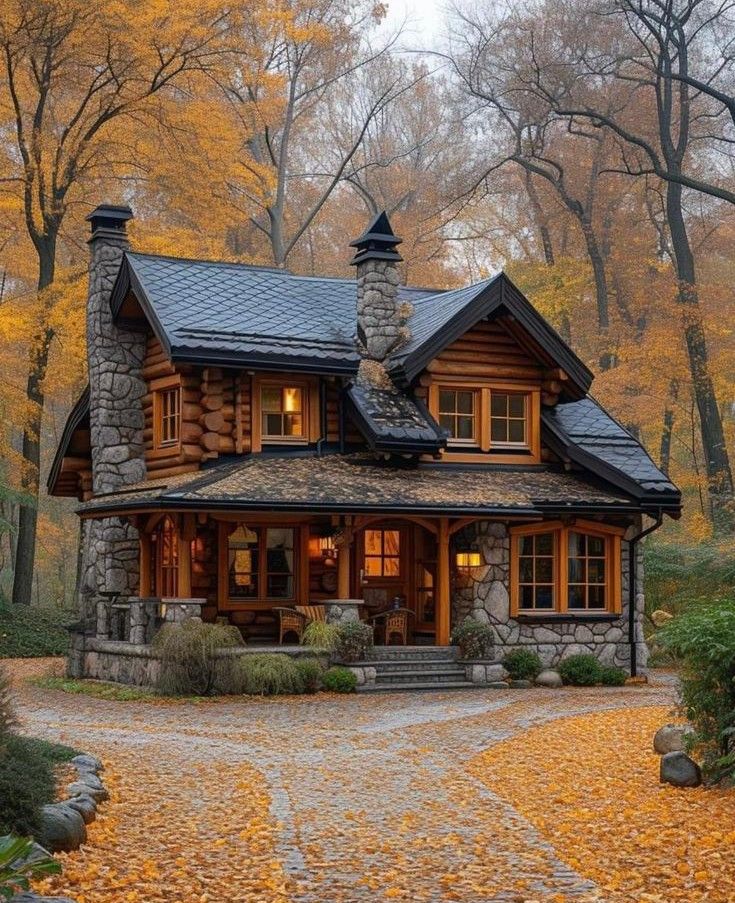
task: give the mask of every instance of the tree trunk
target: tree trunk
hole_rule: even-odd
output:
[[[545,263],[549,266],[554,266],[555,260],[552,240],[547,218],[545,214],[534,185],[532,174],[524,168],[525,185],[533,214],[534,220],[540,236],[544,253]]]
[[[682,209],[682,186],[670,180],[667,184],[667,217],[678,278],[678,301],[683,309],[683,324],[690,371],[699,416],[701,438],[704,455],[713,525],[716,532],[732,532],[735,527],[735,511],[733,507],[733,480],[720,413],[710,372],[705,333],[698,298],[694,258],[689,241]]]
[[[23,431],[22,445],[23,471],[21,483],[24,495],[19,511],[12,599],[14,604],[27,605],[31,604],[37,528],[40,462],[40,444],[44,404],[43,386],[47,370],[49,351],[54,331],[49,327],[46,306],[48,302],[45,298],[40,330],[30,350],[29,374],[27,378],[26,395],[30,405],[30,414]],[[42,292],[50,286],[54,278],[56,245],[56,235],[46,238],[36,246],[39,263],[38,291]]]

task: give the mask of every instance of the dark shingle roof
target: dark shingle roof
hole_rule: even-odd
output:
[[[551,409],[544,410],[543,421],[547,429],[546,438],[564,455],[581,466],[648,503],[663,504],[678,508],[680,504],[680,492],[664,473],[658,468],[640,443],[616,421],[590,396],[578,401],[558,405]]]
[[[423,404],[392,388],[377,387],[358,381],[348,388],[347,397],[351,403],[354,419],[371,447],[378,451],[418,453],[435,453],[445,445],[446,441],[440,428]]]
[[[415,513],[472,514],[487,515],[504,511],[531,516],[560,511],[604,510],[631,511],[637,508],[628,495],[603,489],[590,480],[546,468],[461,468],[426,465],[403,467],[380,465],[369,455],[333,456],[255,456],[232,463],[219,463],[205,470],[164,480],[149,481],[116,493],[97,497],[81,507],[80,511],[92,514],[124,508],[201,507],[251,510],[360,511],[382,511],[395,513],[408,509]]]
[[[222,362],[280,367],[290,364],[295,368],[316,369],[322,372],[355,372],[359,361],[354,339],[356,324],[356,289],[354,279],[323,278],[296,276],[285,270],[232,263],[180,259],[127,252],[112,297],[113,312],[117,312],[129,289],[133,289],[163,344],[175,359],[205,361],[216,359]],[[430,293],[427,289],[403,288],[400,295],[407,300]]]

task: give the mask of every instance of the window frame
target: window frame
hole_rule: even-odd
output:
[[[446,450],[455,461],[475,463],[516,463],[535,464],[541,462],[540,431],[541,401],[541,390],[538,384],[521,383],[493,380],[469,380],[450,376],[433,379],[428,390],[429,411],[439,424],[439,397],[441,391],[471,391],[475,393],[477,434],[473,441],[448,438]],[[491,401],[493,391],[503,394],[525,396],[526,443],[517,443],[492,443],[491,438]]]
[[[308,445],[318,441],[320,434],[318,385],[316,380],[302,377],[295,377],[254,374],[252,380],[252,397],[251,448],[253,452],[260,452],[263,446],[300,445]],[[302,433],[298,436],[272,436],[264,434],[262,428],[263,411],[262,406],[262,392],[264,388],[299,388],[302,392]]]
[[[510,613],[513,618],[547,619],[562,616],[574,619],[592,619],[620,614],[622,610],[622,538],[625,532],[623,528],[586,520],[575,520],[567,524],[557,521],[510,527]],[[569,535],[572,531],[605,540],[605,582],[599,585],[605,586],[605,608],[570,608],[568,604],[569,572]],[[555,541],[554,562],[554,580],[555,604],[552,609],[529,609],[520,607],[520,543],[525,536],[552,533]]]
[[[362,582],[367,583],[401,583],[405,582],[404,566],[405,562],[404,555],[404,548],[405,538],[400,527],[384,526],[368,526],[363,529],[362,546],[362,563],[363,567]],[[368,554],[366,540],[368,532],[381,533],[380,546],[381,550],[379,554]],[[386,554],[385,533],[398,533],[398,554]],[[366,564],[368,558],[381,561],[381,574],[368,574]],[[398,561],[398,572],[394,574],[385,574],[385,560]]]
[[[457,447],[474,448],[479,447],[478,435],[482,430],[482,401],[481,392],[477,388],[439,384],[437,390],[436,418],[440,425],[442,416],[452,416],[456,422],[459,417],[471,417],[473,425],[473,435],[469,438],[448,437],[448,445]],[[458,393],[466,393],[472,396],[473,409],[471,414],[462,414],[458,410],[456,397]],[[443,412],[441,408],[441,392],[450,392],[455,394],[454,412]]]
[[[182,438],[182,417],[183,397],[180,374],[176,374],[153,381],[150,386],[153,406],[153,442],[152,455],[162,457],[176,454],[181,450]],[[178,400],[178,408],[175,416],[176,436],[173,440],[163,440],[164,397],[171,393],[176,393]]]
[[[252,610],[269,610],[281,606],[286,607],[300,604],[303,586],[308,587],[308,528],[299,522],[289,521],[284,523],[259,519],[239,518],[235,520],[220,521],[218,533],[218,608],[223,611]],[[231,597],[229,591],[229,538],[241,524],[258,534],[258,568],[257,572],[258,592],[257,597],[247,598]],[[271,529],[289,529],[293,531],[293,567],[292,571],[293,589],[291,596],[268,597],[262,594],[267,587],[267,554],[262,554],[266,551],[267,535],[262,532]],[[306,568],[306,580],[304,580],[304,568]]]

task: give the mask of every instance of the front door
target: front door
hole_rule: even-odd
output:
[[[395,600],[398,599],[400,607],[408,607],[410,592],[409,567],[409,532],[406,526],[387,525],[374,525],[361,531],[357,546],[359,594],[365,601],[366,614],[370,616],[393,606]]]

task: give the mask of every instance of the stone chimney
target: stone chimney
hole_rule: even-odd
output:
[[[91,223],[89,281],[87,315],[87,343],[90,401],[92,484],[94,494],[108,493],[145,479],[143,398],[146,388],[142,373],[146,344],[146,333],[113,323],[109,299],[128,244],[126,225],[133,215],[129,207],[102,204],[86,218]],[[83,569],[80,605],[82,617],[88,622],[96,620],[98,636],[109,636],[110,597],[101,594],[117,593],[122,601],[138,590],[138,534],[134,527],[121,518],[102,518],[83,522]]]
[[[413,311],[410,303],[398,301],[399,277],[396,264],[403,260],[395,248],[402,240],[394,234],[384,210],[371,223],[364,234],[350,244],[357,249],[351,264],[357,267],[357,335],[364,357],[381,362],[395,349],[406,342],[410,335],[406,322]]]

